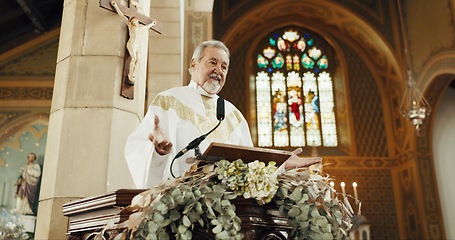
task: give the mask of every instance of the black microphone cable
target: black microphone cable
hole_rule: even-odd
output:
[[[203,140],[219,126],[224,118],[225,118],[224,99],[220,97],[219,97],[217,101],[217,118],[219,121],[217,125],[211,130],[205,134],[195,139],[188,144],[185,148],[178,152],[171,162],[170,169],[171,177],[176,178],[172,171],[175,160],[180,157],[188,151],[196,148],[196,151],[199,152],[198,146]]]

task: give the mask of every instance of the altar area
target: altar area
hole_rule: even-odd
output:
[[[107,239],[117,237],[123,239],[266,239],[344,239],[348,236],[354,211],[349,202],[349,196],[337,193],[329,184],[330,176],[321,172],[313,172],[306,168],[299,168],[278,172],[278,167],[290,152],[227,145],[217,146],[208,149],[200,159],[184,176],[164,182],[152,189],[122,189],[102,195],[81,199],[63,205],[63,214],[69,218],[67,239]],[[263,159],[273,159],[278,161],[268,161]]]

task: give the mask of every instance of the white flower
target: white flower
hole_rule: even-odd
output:
[[[275,194],[278,188],[277,169],[275,165],[275,162],[271,162],[266,166],[264,162],[259,162],[258,160],[248,163],[248,170],[246,176],[247,185],[243,194],[244,198],[255,198],[259,204],[264,204],[270,202]]]
[[[6,227],[12,229],[10,230],[14,230],[16,228],[16,224],[12,222],[7,222],[6,225]]]

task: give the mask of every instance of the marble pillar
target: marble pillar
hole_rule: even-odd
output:
[[[148,35],[148,31],[141,32],[140,41],[141,57],[135,86],[134,101],[121,97],[120,92],[126,40],[127,40],[127,27],[117,14],[100,7],[99,1],[87,0],[65,0],[62,19],[53,96],[49,122],[49,126],[35,236],[36,239],[65,239],[68,220],[62,213],[62,204],[80,198],[102,194],[121,188],[134,188],[133,182],[125,161],[123,151],[127,136],[136,128],[143,116],[144,110]],[[150,0],[140,0],[140,7],[144,15],[148,15],[150,8]]]

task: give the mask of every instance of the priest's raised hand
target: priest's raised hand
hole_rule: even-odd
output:
[[[322,158],[318,157],[306,157],[302,158],[298,156],[298,155],[302,153],[302,148],[296,148],[292,153],[290,157],[285,161],[284,166],[286,170],[296,168],[308,167],[315,164],[320,163],[322,162]]]
[[[158,116],[155,116],[155,127],[153,133],[149,134],[149,139],[153,144],[157,153],[161,155],[168,155],[173,145],[167,138],[159,126],[159,120]]]

